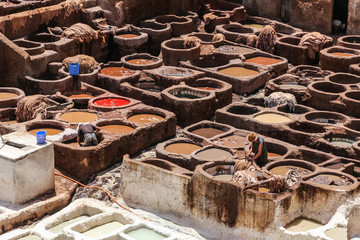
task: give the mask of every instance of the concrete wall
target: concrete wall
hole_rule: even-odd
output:
[[[19,86],[19,79],[23,79],[25,75],[26,68],[30,61],[30,57],[28,53],[27,53],[12,42],[2,34],[0,32],[0,86]]]
[[[178,13],[181,11],[197,11],[201,3],[205,2],[205,0],[124,0],[125,22],[130,23],[136,23],[140,20],[152,18],[157,15],[168,14],[173,14]]]
[[[270,18],[274,19],[278,19],[280,16],[280,4],[281,0],[265,0],[267,1],[261,0],[243,0],[241,4],[245,6],[247,12],[249,15],[253,15]]]
[[[292,0],[291,20],[290,24],[308,31],[319,31],[326,34],[330,34],[332,30],[332,20],[333,4],[333,0],[319,0],[315,1],[311,0]]]
[[[360,34],[360,27],[359,29],[360,23],[360,1],[358,0],[349,0],[348,11],[348,19],[347,34]]]

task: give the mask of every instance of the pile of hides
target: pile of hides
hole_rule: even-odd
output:
[[[329,38],[322,34],[318,32],[312,32],[304,35],[301,39],[299,46],[306,46],[308,49],[308,55],[311,59],[315,59],[317,54],[323,48],[325,44],[329,39]]]
[[[76,43],[85,43],[83,42],[89,43],[94,39],[98,39],[101,34],[101,32],[95,30],[88,25],[86,24],[81,23],[77,23],[67,28],[62,32],[61,36],[69,38],[74,39]]]
[[[279,105],[286,104],[292,112],[296,110],[295,109],[297,102],[295,97],[293,94],[280,92],[275,92],[273,93],[272,93],[267,97],[264,98],[264,103],[266,108],[267,107],[271,108]]]
[[[33,96],[28,96],[21,99],[17,104],[17,108],[15,113],[16,115],[16,119],[18,122],[22,122],[27,121],[34,119],[40,115],[41,119],[45,119],[47,114],[46,108],[47,109],[50,105],[50,101],[46,96],[42,95],[31,95]]]
[[[192,48],[198,45],[197,43],[200,43],[200,56],[210,56],[214,54],[215,47],[211,44],[204,44],[202,40],[197,37],[193,36],[189,36],[191,37],[186,37],[184,41],[184,49],[187,49]],[[223,34],[219,33],[218,33],[212,38],[212,42],[221,41],[225,40],[225,36]]]
[[[76,13],[83,8],[84,0],[66,0],[64,7],[65,9],[65,17],[66,17],[70,16],[75,10]]]
[[[71,57],[68,57],[63,60],[62,64],[65,65],[66,69],[68,69],[69,64],[72,63],[78,63],[80,64],[79,73],[81,74],[85,74],[93,72],[94,70],[98,68],[99,65],[93,57],[85,55],[80,55],[82,54]]]

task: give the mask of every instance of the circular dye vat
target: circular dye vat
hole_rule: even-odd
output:
[[[218,129],[209,127],[207,128],[203,128],[197,129],[191,132],[191,133],[207,138],[211,138],[217,135],[225,133],[225,131]]]
[[[302,90],[306,90],[307,88],[307,86],[299,85],[301,84],[289,83],[282,83],[284,84],[280,84],[279,87],[281,89],[286,90],[291,89]]]
[[[196,87],[197,89],[204,90],[215,90],[218,88],[210,87]]]
[[[216,142],[217,144],[231,148],[244,148],[245,146],[245,137],[238,136],[232,135],[233,136],[228,136],[220,139],[220,140]]]
[[[39,131],[46,131],[46,135],[56,135],[62,132],[63,132],[63,130],[54,128],[37,128],[39,129],[34,129],[27,131],[30,133],[34,135],[36,135],[36,132]]]
[[[339,186],[343,186],[350,185],[351,183],[347,177],[343,177],[345,178],[336,175],[328,174],[320,174],[315,177],[310,179],[309,181],[317,184],[326,185]]]
[[[286,123],[291,122],[291,119],[288,117],[284,116],[280,114],[274,113],[265,113],[255,116],[254,119],[256,119],[258,121],[265,123],[271,123],[269,124],[275,123],[277,124],[282,123]]]
[[[98,115],[94,113],[86,112],[79,112],[73,111],[75,112],[69,112],[62,114],[61,114],[59,118],[62,120],[69,122],[77,123],[92,122],[98,119]]]
[[[342,147],[351,147],[354,142],[353,140],[345,138],[332,138],[332,140],[329,140],[330,143],[335,146]]]
[[[142,124],[149,123],[156,123],[166,119],[161,116],[153,114],[137,114],[130,116],[128,119],[129,121],[138,123]]]
[[[274,173],[275,174],[283,176],[290,170],[296,171],[299,175],[307,175],[311,173],[311,171],[307,169],[298,166],[294,166],[288,165],[289,166],[283,165],[285,166],[278,166],[271,169],[270,168],[270,172]]]
[[[139,37],[140,35],[128,33],[129,34],[121,34],[117,35],[118,37],[125,38],[129,39]]]
[[[215,49],[219,52],[227,53],[240,54],[248,54],[253,53],[256,51],[254,50],[249,48],[237,46],[228,45],[224,45],[217,48]]]
[[[74,95],[70,95],[69,98],[93,98],[95,97],[89,94],[72,94]]]
[[[154,62],[153,60],[149,59],[133,59],[126,61],[130,63],[132,64],[139,65],[146,65]]]
[[[283,61],[278,59],[267,57],[262,57],[258,56],[260,57],[255,57],[247,59],[246,62],[259,64],[264,65],[271,65],[275,64],[280,63]]]
[[[123,134],[124,133],[133,132],[131,131],[136,130],[133,128],[125,125],[117,124],[110,124],[108,125],[100,126],[99,128],[102,130],[113,133]]]
[[[242,67],[227,67],[229,68],[222,69],[218,71],[220,73],[225,75],[237,77],[242,76],[254,76],[259,74],[259,72],[257,71]]]
[[[8,92],[0,92],[0,100],[3,100],[15,98],[19,96],[19,95],[14,93]]]
[[[331,52],[330,54],[338,56],[342,56],[347,57],[354,56],[354,54],[347,53],[341,52]]]
[[[105,99],[100,99],[93,102],[95,105],[105,107],[114,107],[127,105],[131,102],[125,99],[119,98],[103,98]]]
[[[297,218],[286,226],[286,230],[293,232],[303,232],[307,231],[320,227],[324,226],[324,225],[313,220],[305,218]]]
[[[208,148],[207,150],[201,151],[196,154],[197,157],[202,159],[213,160],[224,158],[232,158],[233,156],[231,153],[225,150],[217,148]]]
[[[231,181],[233,176],[232,174],[217,174],[219,175],[215,175],[214,174],[213,179],[225,181]]]
[[[108,68],[104,68],[99,72],[104,75],[117,77],[130,76],[136,73],[134,72],[136,71],[132,70],[122,67],[106,67]]]
[[[165,151],[172,153],[180,154],[189,155],[193,152],[201,148],[202,147],[195,144],[189,143],[172,143],[174,144],[170,144],[165,147]]]
[[[264,27],[264,25],[258,24],[245,24],[242,26],[250,28],[259,28],[260,29]]]

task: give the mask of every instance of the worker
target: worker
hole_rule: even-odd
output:
[[[95,146],[98,144],[98,140],[97,139],[96,134],[100,129],[93,125],[89,123],[79,123],[77,128],[78,134],[77,141],[80,146]],[[82,140],[85,143],[81,144]]]
[[[259,167],[261,167],[265,166],[268,162],[268,156],[266,143],[262,137],[258,136],[255,132],[251,132],[251,133],[247,135],[247,141],[252,143],[251,144],[250,151],[248,152],[246,156],[248,157],[250,161],[254,161]]]

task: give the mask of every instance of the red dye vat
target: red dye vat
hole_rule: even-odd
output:
[[[131,102],[125,99],[117,98],[103,98],[105,99],[100,99],[93,102],[95,105],[105,107],[111,107],[122,106],[126,105],[130,103]]]

